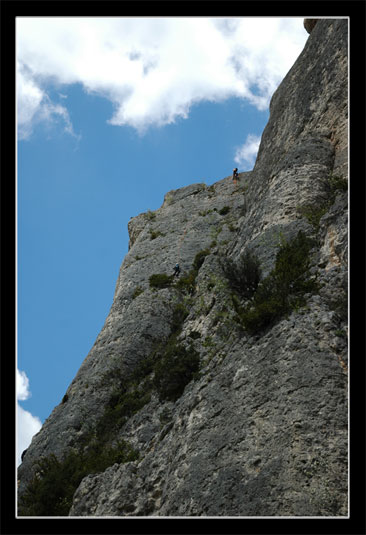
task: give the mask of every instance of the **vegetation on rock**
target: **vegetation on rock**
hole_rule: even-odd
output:
[[[197,253],[192,264],[191,270],[186,274],[179,277],[176,281],[174,287],[179,290],[184,294],[193,294],[195,287],[195,282],[198,272],[204,261],[206,256],[211,253],[208,248]],[[149,279],[150,288],[160,289],[167,288],[173,285],[174,275],[169,275],[162,273],[158,273],[150,276]]]
[[[150,239],[153,240],[160,236],[165,236],[165,234],[163,234],[163,233],[159,231],[155,231],[150,229]]]
[[[114,448],[93,440],[85,450],[71,451],[60,461],[54,454],[39,460],[37,464],[37,473],[20,499],[18,515],[25,516],[67,516],[71,506],[74,493],[83,478],[88,474],[102,472],[108,467],[116,463],[123,463],[136,460],[139,456],[127,442],[121,440]]]
[[[261,281],[256,290],[251,301],[245,307],[241,306],[238,298],[234,294],[233,301],[240,322],[249,333],[254,334],[270,326],[292,310],[305,304],[305,294],[314,293],[318,288],[316,281],[310,277],[310,251],[312,247],[312,242],[301,230],[292,241],[282,244],[277,254],[275,266],[269,275]]]
[[[182,395],[186,386],[194,377],[199,368],[199,355],[192,347],[186,348],[177,342],[174,336],[164,348],[163,352],[154,368],[154,385],[158,393],[160,400],[166,400],[175,401]]]
[[[230,207],[229,206],[225,206],[221,209],[220,209],[218,213],[221,215],[225,215],[230,211]]]
[[[225,275],[232,289],[236,291],[240,296],[247,299],[251,298],[256,290],[261,278],[261,271],[259,259],[254,254],[249,251],[244,252],[241,256],[236,264],[232,259],[226,259],[222,263],[222,267]]]
[[[169,287],[172,284],[173,280],[173,275],[169,276],[163,273],[161,274],[154,274],[150,276],[149,281],[150,287],[160,289]]]
[[[297,212],[302,216],[304,216],[317,232],[319,229],[320,219],[326,214],[334,202],[338,192],[345,192],[348,188],[348,182],[344,177],[330,174],[325,181],[324,186],[327,196],[327,198],[319,201],[317,204],[308,204],[297,208]]]
[[[143,293],[144,289],[139,286],[137,286],[134,291],[132,297],[132,299],[134,299]]]

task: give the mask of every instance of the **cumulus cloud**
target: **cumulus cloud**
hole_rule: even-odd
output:
[[[18,134],[19,139],[27,139],[32,133],[35,124],[44,121],[51,124],[61,119],[65,132],[77,138],[81,137],[75,134],[69,115],[67,108],[57,103],[53,103],[44,89],[39,86],[36,81],[26,68],[18,63],[17,68],[17,112]]]
[[[114,104],[114,112],[109,123],[116,125],[128,125],[142,132],[148,127],[164,125],[188,116],[191,105],[204,100],[218,102],[234,96],[245,99],[261,110],[265,109],[273,92],[301,51],[307,38],[301,19],[283,18],[141,18],[56,18],[18,17],[16,30],[18,73],[17,86],[19,130],[24,137],[30,135],[34,121],[47,120],[56,116],[63,119],[67,130],[72,134],[72,126],[65,107],[51,102],[48,93],[49,86],[57,87],[59,94],[69,84],[80,83],[85,91],[105,97]]]
[[[234,161],[245,171],[251,170],[253,167],[255,162],[261,139],[262,137],[251,134],[249,134],[246,139],[245,143],[237,149],[235,154]]]
[[[17,368],[17,399],[20,400],[24,400],[28,398],[30,394],[29,391],[29,380],[25,373],[26,372],[20,371]]]
[[[24,450],[27,449],[30,444],[32,438],[41,428],[42,424],[39,418],[34,416],[29,412],[25,410],[17,402],[17,467],[21,462],[21,455]],[[17,401],[24,401],[30,397],[29,380],[24,371],[20,371],[17,369],[16,383],[17,389]]]

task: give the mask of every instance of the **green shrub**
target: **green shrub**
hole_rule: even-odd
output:
[[[164,236],[163,232],[150,230],[150,239],[153,240],[160,236]]]
[[[305,294],[314,292],[318,290],[318,286],[315,280],[310,278],[309,270],[310,266],[310,252],[312,243],[301,230],[292,241],[282,245],[277,253],[275,267],[271,272],[258,286],[250,303],[242,308],[236,298],[233,303],[241,323],[249,333],[254,334],[268,327],[292,310],[305,304]]]
[[[194,293],[195,287],[195,282],[197,274],[197,272],[194,268],[185,275],[179,277],[175,284],[175,287],[183,293],[187,295],[191,295]]]
[[[155,361],[154,360],[154,352],[153,352],[141,361],[139,363],[135,368],[131,375],[129,382],[136,387],[143,381],[145,381],[152,372]]]
[[[339,329],[335,331],[334,334],[339,337],[343,338],[347,338],[347,334],[343,329]]]
[[[327,199],[321,201],[316,204],[306,205],[297,208],[297,212],[302,216],[304,216],[317,232],[319,229],[320,219],[326,214],[331,206],[334,202],[337,194],[340,191],[347,191],[348,187],[348,180],[340,176],[330,174],[325,180],[325,189],[327,193]]]
[[[101,440],[105,440],[112,436],[115,430],[121,428],[131,416],[135,414],[150,401],[153,385],[150,378],[156,361],[156,351],[152,351],[149,355],[139,362],[131,374],[127,376],[120,371],[116,371],[113,375],[114,384],[116,385],[106,407],[103,415],[99,420],[96,429],[97,437]],[[159,343],[156,347],[160,347]]]
[[[145,405],[150,401],[151,394],[149,390],[140,390],[137,388],[133,388],[126,391],[122,388],[118,393],[117,389],[112,395],[109,401],[102,418],[98,422],[96,431],[98,439],[102,440],[112,436],[114,431],[119,429],[126,423],[128,419],[136,413]]]
[[[160,289],[169,287],[172,284],[174,276],[172,274],[171,276],[164,274],[154,274],[150,276],[149,281],[150,287]]]
[[[210,254],[210,249],[204,249],[197,253],[193,261],[192,265],[192,269],[185,275],[180,277],[176,282],[175,287],[187,295],[193,295],[195,288],[195,283],[198,272],[202,265],[206,257],[206,256]]]
[[[317,205],[305,205],[297,208],[297,212],[302,216],[308,221],[310,225],[312,225],[315,230],[318,231],[320,222],[320,220],[325,214],[328,210],[330,205],[327,201],[321,203]]]
[[[194,330],[190,332],[189,337],[195,340],[196,339],[201,338],[201,333],[197,331]]]
[[[283,316],[289,309],[286,303],[281,300],[279,296],[274,293],[265,300],[257,299],[253,307],[247,307],[239,316],[244,327],[249,333],[254,334],[268,327]]]
[[[37,473],[20,499],[18,512],[20,516],[67,516],[72,504],[73,496],[82,479],[88,474],[101,472],[115,463],[123,463],[136,460],[138,455],[127,442],[121,441],[115,447],[102,445],[101,443],[91,442],[88,448],[77,452],[71,451],[60,461],[52,453],[48,458],[43,458],[37,462]]]
[[[120,370],[115,370],[113,374],[109,374],[109,380],[112,380],[115,386],[102,416],[99,420],[96,427],[96,435],[99,440],[107,440],[113,437],[113,434],[125,424],[127,420],[143,408],[150,401],[152,392],[154,388],[151,377],[158,357],[157,350],[163,345],[163,341],[155,344],[155,347],[150,354],[140,361],[135,367],[132,373],[128,375]]]
[[[150,210],[148,210],[145,214],[147,218],[147,219],[152,220],[156,218],[156,213]]]
[[[180,332],[183,323],[187,316],[188,316],[189,312],[186,308],[181,302],[174,307],[171,325],[171,333],[174,334],[178,332]]]
[[[194,270],[198,271],[202,265],[204,261],[206,256],[210,254],[210,250],[208,249],[204,249],[197,253],[195,257],[192,265]]]
[[[194,375],[199,369],[199,355],[191,346],[187,349],[183,346],[178,344],[174,338],[165,348],[164,353],[159,360],[154,369],[155,373],[154,378],[154,384],[158,393],[160,400],[165,400],[176,401],[183,393],[186,386],[192,379]]]
[[[241,297],[248,299],[253,295],[258,286],[261,276],[261,272],[259,259],[254,254],[249,251],[247,251],[241,255],[237,263],[234,263],[231,259],[227,259],[221,263],[225,275],[232,289],[236,291]]]
[[[225,206],[221,209],[220,209],[218,213],[221,215],[225,215],[230,211],[230,207],[229,206]]]
[[[134,299],[140,295],[144,292],[143,287],[142,289],[139,285],[138,287],[136,287],[133,293],[132,298],[133,299]]]
[[[331,195],[335,196],[335,194],[339,191],[347,191],[348,189],[348,180],[342,176],[330,174],[327,180],[328,185]]]

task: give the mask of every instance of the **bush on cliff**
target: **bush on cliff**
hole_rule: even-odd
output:
[[[327,198],[325,199],[319,200],[317,204],[309,204],[297,207],[297,212],[307,220],[317,232],[319,229],[321,218],[327,213],[334,202],[338,193],[341,192],[346,192],[348,188],[348,180],[341,176],[331,174],[325,179],[324,184],[325,190],[327,194]]]
[[[196,254],[192,265],[194,270],[195,270],[198,272],[204,261],[207,255],[208,256],[210,254],[210,250],[209,249],[205,249],[200,251]]]
[[[169,276],[165,274],[154,274],[150,276],[149,281],[150,287],[160,289],[169,287],[172,283],[173,281],[173,275]]]
[[[99,421],[97,427],[97,435],[99,439],[106,437],[112,436],[114,432],[122,427],[130,417],[136,413],[145,405],[149,402],[151,393],[149,389],[143,390],[133,387],[127,391],[125,390],[115,391],[112,395],[107,405],[103,416]]]
[[[195,283],[197,275],[198,272],[194,269],[192,269],[185,275],[180,276],[176,283],[175,282],[175,286],[182,294],[187,295],[191,295],[194,293],[195,289]]]
[[[185,306],[185,305],[181,303],[177,303],[174,307],[172,316],[171,327],[171,333],[172,335],[177,333],[181,331],[183,323],[187,316],[188,316],[189,312]]]
[[[71,451],[60,461],[53,454],[38,461],[36,475],[28,486],[27,490],[20,499],[18,515],[23,516],[67,516],[71,507],[74,494],[82,479],[88,474],[102,472],[108,467],[116,463],[123,463],[136,460],[139,456],[126,441],[120,441],[116,447],[107,446],[99,442],[92,441],[84,451]]]
[[[199,369],[199,355],[191,346],[187,349],[182,345],[178,344],[175,339],[171,339],[169,343],[164,348],[164,353],[158,361],[154,369],[154,385],[157,391],[160,400],[165,400],[176,401],[182,394],[187,384],[193,379],[195,374]]]
[[[192,264],[192,268],[186,275],[180,276],[175,285],[175,287],[185,295],[193,295],[195,290],[196,280],[199,270],[203,264],[206,256],[210,254],[210,249],[205,249],[200,251],[196,254]]]
[[[261,272],[259,259],[254,254],[249,251],[244,252],[241,256],[236,264],[232,259],[226,259],[222,264],[223,271],[232,289],[236,291],[240,296],[247,299],[251,298],[257,288],[258,285],[261,278]]]
[[[230,207],[229,206],[225,206],[221,209],[220,209],[218,213],[221,215],[225,215],[230,211]]]
[[[251,300],[244,308],[240,306],[239,300],[234,297],[233,302],[240,322],[249,333],[254,334],[268,327],[292,310],[305,304],[305,294],[315,292],[318,288],[316,281],[310,277],[310,253],[312,242],[301,230],[292,241],[282,244],[277,254],[275,266],[271,272],[258,286]]]

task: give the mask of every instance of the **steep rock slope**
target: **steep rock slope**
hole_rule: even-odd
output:
[[[346,20],[318,20],[303,51],[271,99],[270,114],[253,171],[241,174],[236,185],[229,176],[211,186],[194,184],[167,194],[160,209],[134,217],[129,223],[130,249],[122,264],[110,313],[95,343],[62,400],[33,439],[19,469],[19,498],[26,496],[40,458],[55,454],[60,461],[70,452],[85,452],[93,441],[103,439],[103,447],[125,441],[137,452],[133,458],[113,458],[109,466],[85,472],[65,510],[72,516],[319,516],[347,515],[347,384],[347,51],[348,29]],[[243,267],[243,255],[249,252],[260,264],[261,283],[248,290],[237,284],[238,273],[228,269],[228,259],[255,278],[256,268]],[[179,262],[183,272],[178,280],[169,279],[175,262]],[[292,260],[300,259],[302,269],[291,280]],[[278,288],[283,280],[289,281],[286,297]],[[267,303],[259,300],[267,287]],[[23,507],[20,514],[37,514]]]

